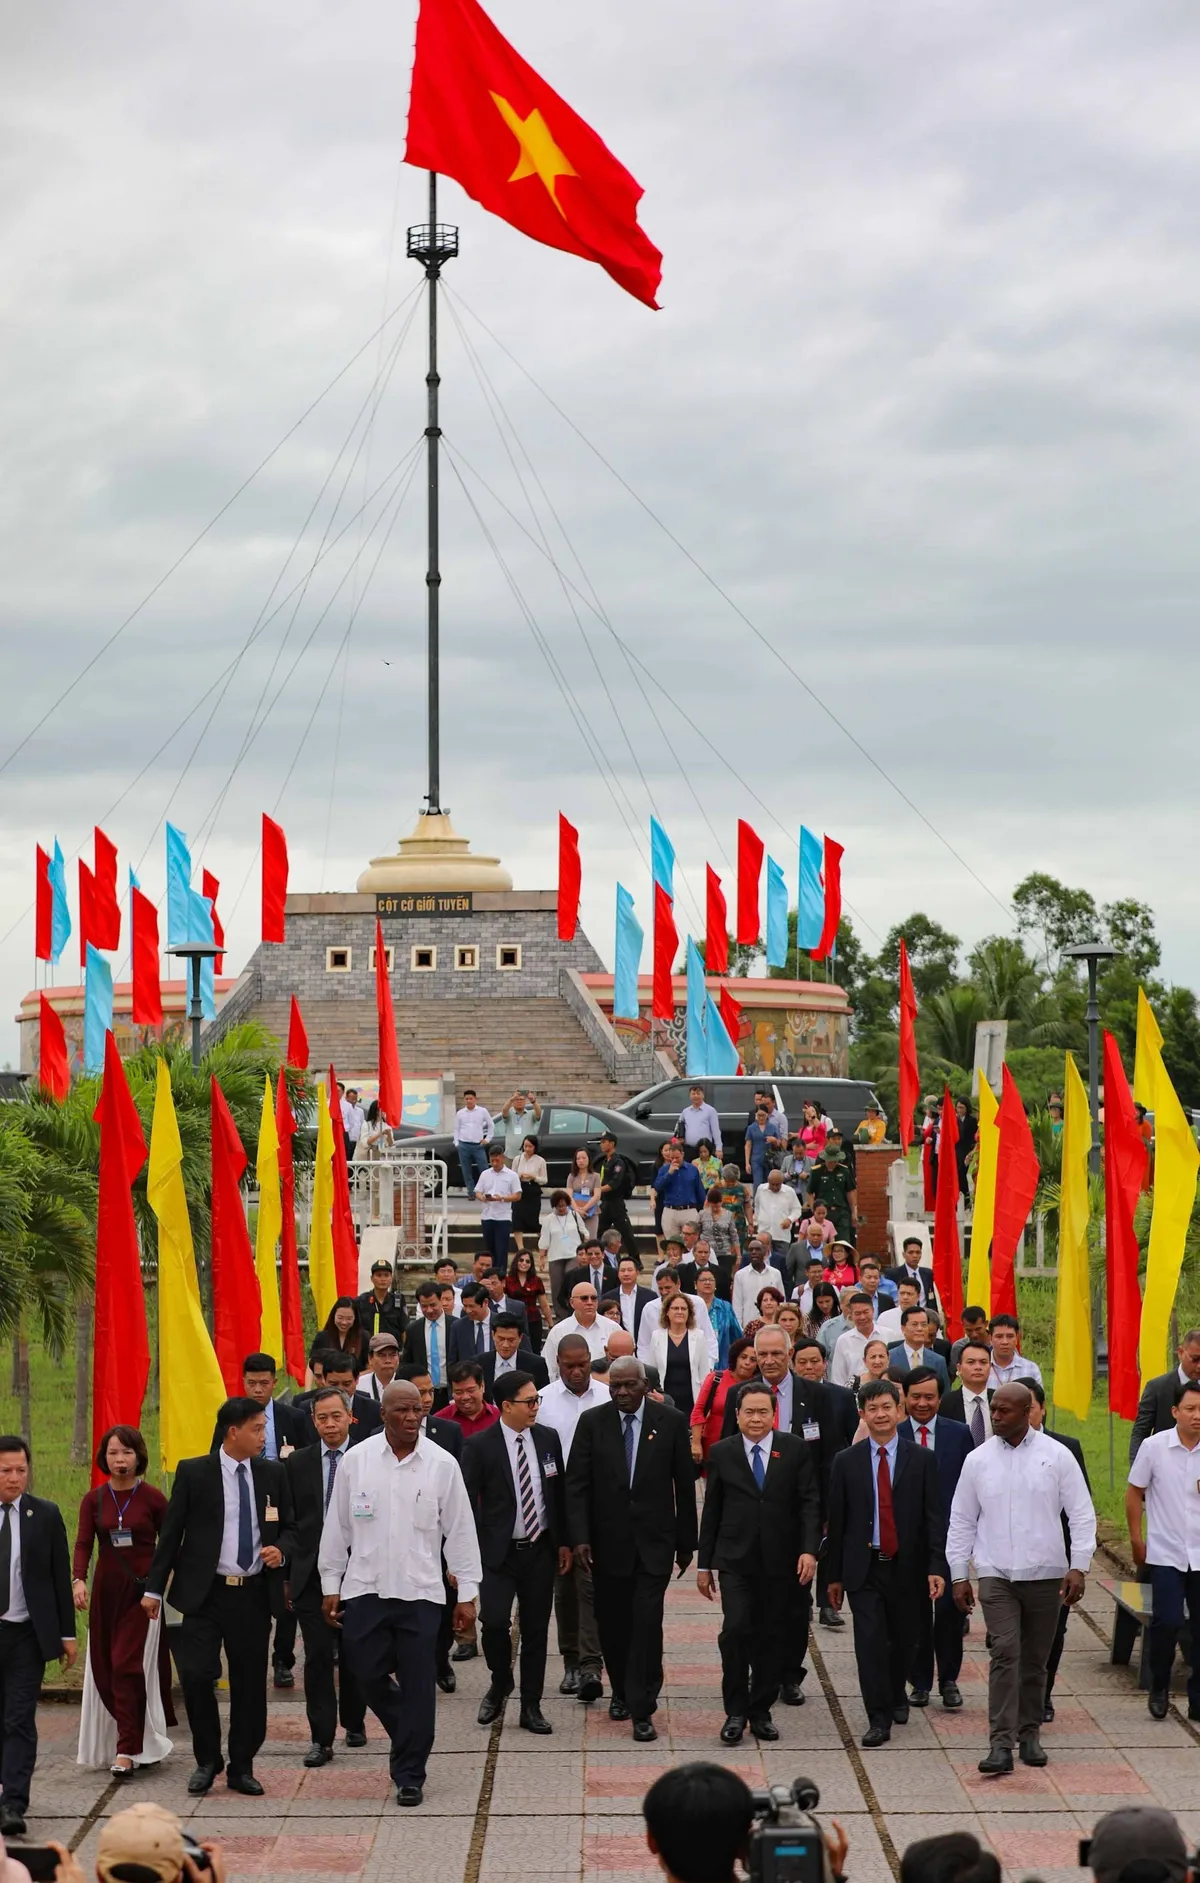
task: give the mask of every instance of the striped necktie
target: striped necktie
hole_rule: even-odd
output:
[[[518,1492],[525,1539],[531,1543],[541,1535],[541,1526],[538,1520],[528,1458],[524,1444],[524,1434],[519,1434],[516,1439]]]

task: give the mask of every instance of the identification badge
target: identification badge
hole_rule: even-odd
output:
[[[372,1499],[367,1495],[359,1493],[355,1495],[352,1501],[351,1514],[353,1518],[365,1520],[373,1519],[376,1515]]]
[[[292,1455],[295,1449],[293,1445],[289,1442],[285,1441],[279,1449],[279,1456],[280,1460],[285,1460]]]
[[[549,1458],[544,1461],[543,1470],[545,1478],[553,1478],[558,1475],[556,1462]]]
[[[278,1508],[268,1501],[265,1506],[264,1511],[264,1522],[278,1522],[279,1518]]]
[[[802,1429],[803,1438],[809,1442],[819,1442],[820,1434],[819,1423],[815,1420],[809,1419],[804,1422]]]
[[[117,1528],[112,1533],[112,1547],[117,1548],[128,1548],[133,1546],[133,1532],[123,1528]]]

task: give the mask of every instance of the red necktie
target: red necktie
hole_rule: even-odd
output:
[[[896,1556],[898,1552],[898,1538],[893,1507],[891,1475],[886,1450],[880,1448],[878,1456],[877,1479],[879,1525],[879,1550],[883,1556]]]
[[[924,1425],[920,1425],[920,1441],[922,1448],[928,1448],[928,1428]]]

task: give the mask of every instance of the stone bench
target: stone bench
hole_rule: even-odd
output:
[[[1129,1665],[1140,1634],[1138,1669],[1140,1690],[1149,1691],[1151,1685],[1148,1654],[1149,1625],[1152,1609],[1152,1592],[1149,1582],[1104,1579],[1100,1585],[1113,1597],[1115,1606],[1109,1660],[1114,1665]],[[1192,1665],[1192,1646],[1189,1626],[1186,1622],[1180,1632],[1178,1644],[1180,1654],[1186,1665]]]

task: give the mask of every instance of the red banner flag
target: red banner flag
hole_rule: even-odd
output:
[[[234,1121],[215,1076],[211,1080],[211,1263],[213,1306],[214,1346],[227,1393],[232,1396],[242,1391],[242,1363],[247,1355],[258,1350],[261,1342],[261,1293],[239,1185],[248,1161]]]
[[[678,950],[678,937],[673,918],[673,903],[660,883],[654,884],[653,978],[652,1019],[668,1021],[674,1018],[673,966]]]
[[[1014,1079],[1005,1064],[996,1122],[999,1135],[996,1186],[991,1251],[992,1313],[1017,1314],[1015,1275],[1016,1248],[1034,1202],[1040,1169],[1026,1111]]]
[[[79,900],[79,940],[81,969],[86,967],[88,942],[99,947],[98,932],[95,916],[96,893],[93,873],[80,857],[78,864]]]
[[[132,1187],[147,1157],[147,1147],[140,1119],[130,1091],[111,1029],[106,1036],[103,1081],[94,1119],[100,1126],[99,1172],[93,1330],[92,1450],[94,1460],[102,1436],[114,1423],[139,1427],[150,1365],[150,1353],[139,1245],[132,1201]],[[92,1485],[102,1483],[105,1475],[92,1466]]]
[[[915,1024],[918,1011],[905,942],[902,936],[899,945],[900,1033],[898,1132],[902,1148],[907,1154],[913,1136],[913,1117],[919,1094],[920,1082],[915,1033]]]
[[[706,930],[705,967],[707,974],[724,975],[729,972],[729,959],[727,909],[720,879],[710,865],[706,867]]]
[[[557,929],[559,941],[573,942],[577,930],[581,884],[581,866],[577,830],[561,812],[559,818],[559,851],[558,874]]]
[[[1138,1282],[1139,1252],[1133,1217],[1145,1172],[1146,1151],[1117,1042],[1106,1030],[1103,1042],[1104,1136],[1108,1366],[1110,1411],[1130,1420],[1136,1417],[1140,1389],[1138,1351],[1142,1299]]]
[[[50,856],[41,846],[36,846],[35,959],[49,961],[52,957],[53,891],[49,876]]]
[[[721,1019],[732,1042],[739,1052],[739,1077],[744,1070],[740,1053],[740,1040],[742,1028],[742,1008],[727,986],[723,985],[719,991],[718,1002]]]
[[[131,888],[132,1023],[136,1026],[160,1026],[163,1018],[161,990],[158,914],[154,903],[139,889]]]
[[[286,1054],[286,1064],[290,1067],[303,1071],[308,1070],[310,1054],[308,1039],[300,1008],[296,996],[292,994],[290,1007],[289,1030]]]
[[[358,1254],[349,1191],[348,1168],[344,1125],[341,1112],[335,1069],[331,1064],[328,1070],[327,1102],[331,1120],[334,1150],[332,1163],[333,1185],[332,1231],[335,1280],[338,1296],[355,1296],[358,1291]]]
[[[378,1102],[381,1113],[393,1127],[402,1122],[403,1094],[402,1072],[382,927],[377,917],[376,956],[376,995],[378,1030]]]
[[[836,945],[842,906],[841,883],[841,863],[845,847],[826,835],[824,843],[825,920],[820,942],[812,954],[812,960],[824,960],[832,953]]]
[[[92,945],[101,950],[113,951],[120,947],[121,913],[117,890],[117,848],[97,825],[94,829],[94,856],[92,930],[89,936]]]
[[[225,938],[223,927],[217,909],[217,899],[220,887],[219,881],[205,868],[202,872],[201,894],[210,901],[213,930],[213,941],[216,946],[223,949]],[[223,953],[219,953],[213,961],[214,975],[223,975],[224,963]]]
[[[283,943],[285,939],[285,905],[287,893],[289,864],[286,837],[280,825],[264,813],[262,819],[262,853],[261,938],[264,943]]]
[[[959,1136],[953,1100],[947,1084],[942,1102],[934,1230],[934,1281],[943,1314],[947,1337],[952,1341],[962,1334],[963,1283],[957,1212],[960,1191],[955,1149]]]
[[[749,824],[739,818],[737,826],[737,919],[736,940],[739,945],[754,945],[760,938],[760,884],[765,845]]]
[[[626,291],[653,308],[661,274],[661,256],[636,222],[641,188],[595,133],[515,51],[475,0],[420,0],[405,159],[406,163],[453,177],[481,205],[533,239],[600,264]]]
[[[295,1187],[292,1143],[297,1127],[288,1096],[285,1073],[281,1068],[278,1078],[275,1109],[280,1177],[282,1221],[280,1247],[281,1262],[280,1279],[281,1316],[286,1372],[301,1390],[306,1376],[306,1352],[303,1328],[295,1207]]]
[[[52,1005],[45,991],[39,993],[39,1059],[38,1082],[44,1092],[56,1102],[61,1103],[69,1092],[70,1080],[69,1061],[64,1027],[61,1018]]]

